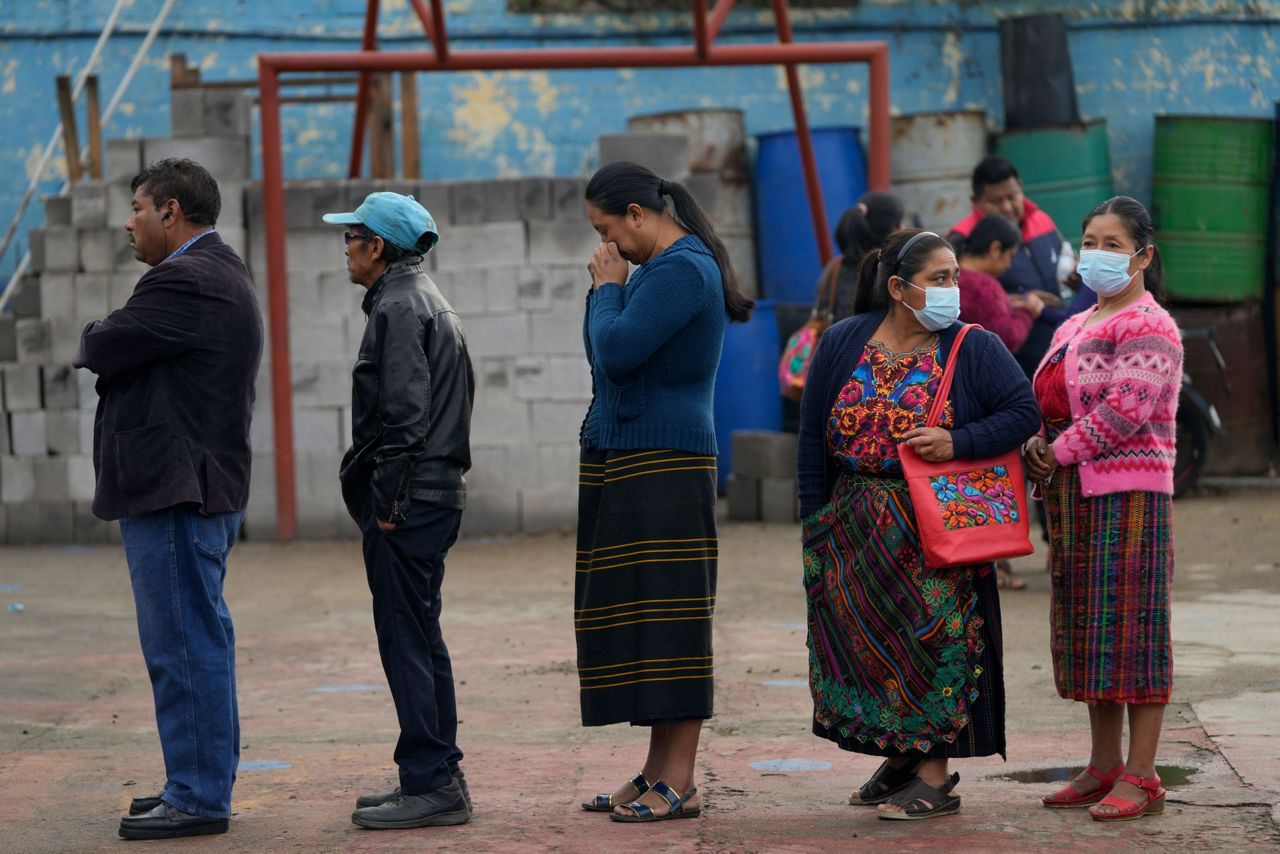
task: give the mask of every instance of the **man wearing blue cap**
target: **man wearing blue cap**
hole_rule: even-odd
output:
[[[473,372],[459,318],[423,269],[423,257],[439,239],[430,213],[410,196],[380,191],[369,195],[353,213],[325,214],[324,222],[348,226],[344,238],[349,278],[367,289],[362,308],[368,320],[353,373],[352,442],[339,471],[344,502],[363,532],[363,549],[380,653],[402,731],[394,755],[401,785],[389,793],[361,796],[351,821],[364,828],[383,829],[463,824],[471,818],[470,801],[456,743],[457,721],[452,668],[439,624],[445,556],[457,537],[465,496],[464,474],[470,467],[469,429],[474,393]]]

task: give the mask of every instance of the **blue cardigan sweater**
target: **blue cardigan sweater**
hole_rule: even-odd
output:
[[[984,458],[1017,448],[1038,430],[1041,418],[1032,388],[1020,367],[997,336],[980,328],[971,331],[962,345],[951,391],[956,425],[951,431],[956,459]],[[807,376],[802,402],[798,443],[797,475],[801,517],[807,517],[827,503],[841,470],[826,449],[826,433],[829,416],[839,392],[848,381],[869,340],[885,317],[884,310],[854,316],[834,325],[823,335]],[[956,323],[939,333],[942,360],[947,361],[961,324]]]
[[[709,455],[717,453],[713,421],[713,394],[726,320],[721,272],[713,255],[699,238],[688,234],[639,267],[626,286],[604,283],[588,295],[584,329],[586,354],[592,370],[593,396],[580,436],[584,446],[603,450],[672,449]]]

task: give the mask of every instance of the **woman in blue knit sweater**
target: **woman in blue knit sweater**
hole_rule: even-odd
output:
[[[587,727],[623,722],[650,727],[650,746],[642,768],[631,781],[582,805],[585,810],[608,812],[615,821],[642,822],[698,816],[701,802],[693,783],[694,763],[702,722],[712,714],[713,684],[711,623],[715,601],[717,545],[715,518],[716,450],[712,412],[713,391],[726,320],[746,321],[754,304],[739,291],[727,251],[689,191],[637,164],[618,162],[599,169],[586,188],[588,218],[602,240],[588,266],[592,279],[584,324],[586,354],[592,370],[593,398],[582,428],[575,613],[582,719]],[[628,262],[639,268],[628,278]]]
[[[879,818],[921,819],[958,812],[961,798],[951,793],[960,776],[948,772],[948,759],[1006,753],[999,602],[993,565],[941,568],[924,566],[914,512],[898,456],[899,443],[906,443],[928,462],[980,458],[1018,448],[1039,426],[1039,414],[1029,382],[997,335],[973,329],[958,351],[952,352],[959,325],[958,263],[947,241],[929,232],[906,230],[895,233],[862,262],[853,317],[832,326],[821,340],[806,382],[799,432],[798,483],[803,522],[804,581],[807,595],[813,732],[847,750],[885,758],[876,773],[850,797],[851,804],[878,804]],[[948,359],[958,359],[950,399],[938,428],[923,427]],[[988,489],[1024,503],[994,476]]]

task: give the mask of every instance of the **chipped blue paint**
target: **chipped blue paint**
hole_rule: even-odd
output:
[[[428,75],[419,84],[425,178],[476,178],[528,174],[580,174],[593,168],[595,137],[623,130],[629,114],[722,104],[743,107],[750,134],[791,127],[786,89],[777,68]],[[1071,11],[1069,38],[1082,113],[1108,119],[1116,189],[1149,199],[1153,116],[1159,112],[1270,116],[1280,93],[1280,68],[1272,66],[1280,33],[1278,0],[1226,5],[1208,0],[1158,0],[1135,5],[1088,0]],[[892,46],[892,105],[896,112],[980,107],[997,123],[1002,115],[995,17],[1062,7],[1051,0],[1008,0],[980,4],[965,0],[866,0],[852,8],[793,13],[799,39],[887,38]],[[105,130],[110,135],[155,136],[168,134],[167,53],[182,52],[211,79],[255,77],[255,56],[262,51],[353,50],[358,40],[364,5],[350,0],[282,0],[273,4],[225,0],[215,4],[178,4],[120,112]],[[27,172],[57,121],[52,95],[55,74],[73,72],[85,61],[113,0],[34,0],[0,4],[0,121],[6,129],[0,150],[0,224],[5,226],[29,180]],[[504,0],[449,0],[449,28],[457,49],[561,45],[687,43],[688,14],[582,16],[509,14]],[[287,106],[283,116],[286,173],[290,178],[339,176],[345,168],[351,121],[349,105]],[[865,115],[866,73],[858,66],[823,66],[803,70],[811,121],[816,125],[861,123]],[[112,93],[161,0],[134,0],[122,18],[121,32],[106,50],[102,75],[103,101]],[[424,44],[419,26],[404,2],[387,2],[379,38],[392,49]],[[768,39],[768,11],[735,11],[725,37],[732,42]],[[0,275],[12,269],[18,257],[12,249],[0,262]],[[38,206],[24,222],[24,231],[43,220]],[[47,193],[60,185],[57,175],[43,183]]]

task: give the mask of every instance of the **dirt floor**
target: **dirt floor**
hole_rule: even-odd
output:
[[[229,834],[167,843],[127,843],[116,839],[116,824],[130,797],[157,791],[164,777],[123,555],[118,547],[0,548],[0,808],[0,851],[26,852],[115,850],[130,844],[185,851],[353,851],[433,848],[462,851],[639,851],[996,850],[1233,850],[1280,847],[1280,627],[1280,492],[1258,490],[1200,496],[1177,503],[1174,631],[1178,674],[1159,761],[1174,787],[1164,816],[1118,825],[1097,825],[1082,811],[1045,811],[1038,799],[1088,753],[1086,710],[1055,696],[1049,659],[1047,578],[1041,554],[1018,562],[1029,588],[1003,596],[1010,757],[960,761],[962,814],[923,823],[878,822],[871,810],[846,805],[847,796],[878,764],[810,736],[803,598],[796,526],[727,523],[723,528],[716,633],[717,710],[703,741],[697,780],[706,805],[702,818],[643,827],[620,825],[577,808],[582,799],[613,788],[639,768],[646,733],[623,726],[585,730],[579,725],[572,625],[573,538],[565,534],[461,542],[450,555],[445,591],[445,631],[459,681],[460,739],[477,812],[472,824],[454,828],[388,832],[360,831],[348,820],[357,794],[393,786],[394,715],[378,660],[357,543],[240,544],[232,554],[228,597],[238,630],[243,757]]]

